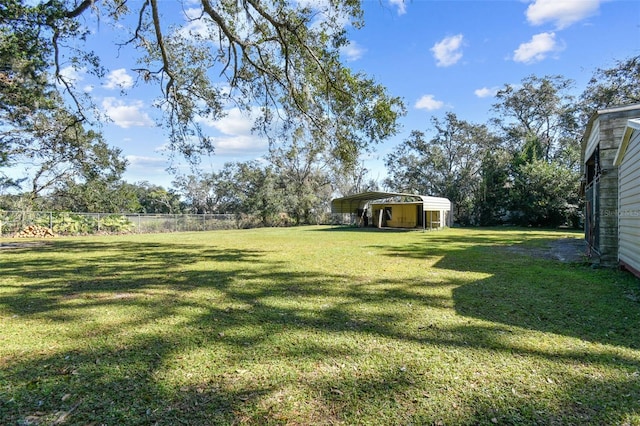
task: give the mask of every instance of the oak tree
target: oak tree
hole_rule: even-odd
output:
[[[2,95],[0,105],[2,125],[21,126],[20,117],[30,110],[46,107],[50,92],[58,92],[68,111],[84,124],[93,121],[91,102],[62,71],[64,65],[102,77],[105,73],[98,53],[84,50],[76,41],[84,39],[96,25],[117,25],[124,36],[113,49],[131,49],[138,64],[133,70],[138,76],[137,84],[152,85],[157,88],[158,99],[156,104],[163,116],[159,123],[166,128],[171,150],[196,162],[201,155],[213,153],[213,141],[200,124],[203,119],[216,120],[224,116],[229,105],[260,112],[255,129],[270,134],[278,134],[274,129],[303,124],[316,132],[316,140],[328,141],[336,158],[352,164],[359,152],[395,132],[397,118],[404,109],[401,101],[388,95],[384,88],[362,74],[352,73],[341,61],[339,49],[347,44],[347,27],[360,28],[364,23],[359,1],[303,2],[239,0],[180,2],[109,0],[51,0],[44,3],[35,3],[24,0],[8,0],[0,9],[0,42]],[[176,4],[182,7],[184,19],[176,19]]]

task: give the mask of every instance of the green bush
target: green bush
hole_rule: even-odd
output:
[[[36,224],[41,226],[50,227],[55,233],[60,234],[74,235],[77,234],[87,234],[95,232],[95,220],[93,217],[64,212],[66,213],[53,213],[51,217],[42,216],[35,220]]]
[[[129,232],[134,229],[134,224],[125,217],[125,216],[113,214],[100,219],[100,227],[102,231],[110,232],[114,233]]]

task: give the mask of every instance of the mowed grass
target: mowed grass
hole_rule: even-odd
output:
[[[140,425],[270,424],[491,425],[495,424],[586,425],[619,424],[640,425],[640,285],[637,279],[626,273],[528,256],[528,248],[538,253],[558,238],[582,238],[578,233],[515,229],[453,229],[431,232],[393,232],[323,227],[294,228],[54,239],[28,247],[0,250],[0,424]]]

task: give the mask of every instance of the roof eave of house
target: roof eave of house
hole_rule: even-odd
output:
[[[584,157],[584,153],[590,137],[595,121],[601,116],[608,114],[623,112],[627,111],[640,110],[640,103],[635,103],[626,105],[610,107],[597,110],[596,112],[591,115],[586,125],[581,141],[581,149],[582,157]],[[581,158],[583,164],[586,158]]]
[[[632,136],[633,132],[640,131],[640,119],[628,119],[626,127],[614,159],[614,166],[620,166],[625,155],[630,141]]]

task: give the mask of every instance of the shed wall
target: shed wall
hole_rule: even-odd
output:
[[[600,156],[600,164],[603,170],[600,181],[598,197],[599,209],[597,213],[599,217],[599,246],[596,251],[600,254],[600,262],[604,265],[615,265],[618,260],[618,217],[617,213],[618,203],[618,168],[613,166],[619,143],[623,135],[627,120],[626,116],[619,117],[613,116],[604,116],[599,119],[596,127]]]
[[[402,204],[387,203],[383,204],[372,204],[371,209],[373,213],[373,220],[376,225],[379,223],[379,219],[380,211],[390,207],[391,210],[391,219],[382,218],[384,222],[383,226],[395,228],[415,228],[418,224],[417,212],[418,210],[418,204]]]
[[[587,170],[584,163],[598,149],[601,169],[601,173],[598,177],[599,181],[597,193],[593,195],[597,200],[597,211],[593,212],[593,220],[598,224],[597,237],[593,240],[598,242],[597,247],[591,247],[593,251],[597,253],[601,264],[607,266],[614,266],[618,264],[618,171],[618,167],[614,163],[620,142],[625,132],[628,119],[639,116],[640,111],[640,104],[614,108],[599,111],[588,125],[583,141],[583,150],[582,154],[583,166],[583,171]],[[585,237],[589,232],[585,230]],[[591,241],[587,237],[587,242]]]
[[[618,234],[619,246],[618,257],[621,262],[635,271],[640,271],[640,149],[640,131],[634,131],[630,139],[629,144],[618,170],[619,188],[618,216],[619,226]]]

